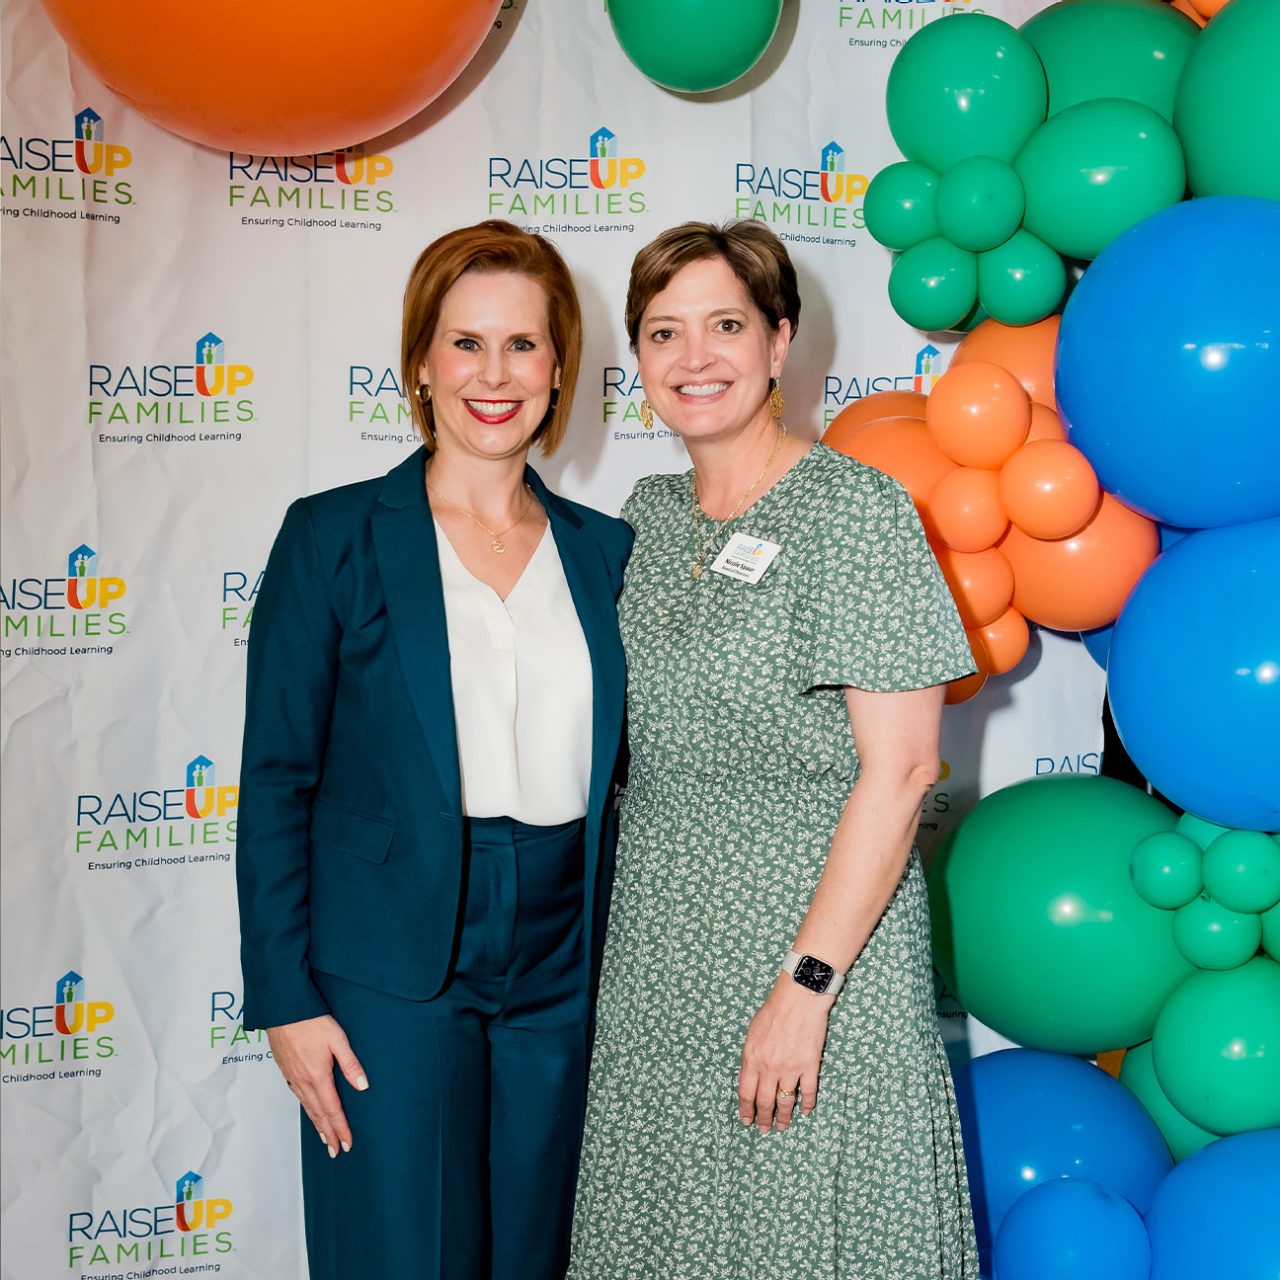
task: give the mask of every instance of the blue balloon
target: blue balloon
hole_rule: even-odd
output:
[[[1080,637],[1091,658],[1105,671],[1108,665],[1109,653],[1114,628],[1114,624],[1109,624],[1102,627],[1080,632]]]
[[[1056,392],[1071,440],[1091,461],[1103,486],[1134,508],[1163,523],[1200,529],[1280,516],[1280,416],[1274,408],[1280,372],[1280,202],[1245,196],[1217,196],[1180,203],[1155,213],[1115,239],[1084,274],[1064,310],[1057,353]]]
[[[1127,1199],[1091,1179],[1067,1178],[1042,1183],[1016,1200],[999,1229],[994,1254],[996,1280],[1149,1280],[1150,1244],[1144,1221]]]
[[[1119,737],[1141,773],[1177,805],[1223,827],[1271,831],[1280,825],[1280,518],[1232,527],[1199,531],[1179,541],[1154,562],[1139,581],[1116,622],[1108,664],[1109,696]]]
[[[955,1076],[979,1248],[988,1254],[1007,1212],[1024,1193],[1043,1182],[1064,1177],[1088,1178],[1111,1188],[1144,1213],[1173,1160],[1154,1122],[1134,1096],[1107,1073],[1080,1058],[1030,1049],[1011,1049],[979,1057]]]
[[[1202,1280],[1213,1275],[1228,1280],[1271,1280],[1280,1275],[1280,1232],[1276,1226],[1276,1208],[1280,1203],[1280,1129],[1273,1128],[1222,1138],[1183,1160],[1161,1185],[1146,1219],[1152,1247],[1151,1280]]]

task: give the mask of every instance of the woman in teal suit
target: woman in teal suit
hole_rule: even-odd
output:
[[[533,441],[551,453],[567,424],[581,348],[581,313],[567,267],[549,242],[499,221],[445,234],[421,254],[405,290],[401,370],[424,446],[384,477],[301,499],[290,506],[269,561],[251,629],[238,862],[246,1025],[267,1029],[274,1057],[305,1112],[302,1170],[309,1263],[312,1280],[558,1280],[563,1276],[582,1118],[592,994],[612,876],[612,789],[620,749],[625,673],[614,608],[632,538],[626,524],[552,494],[525,462]]]

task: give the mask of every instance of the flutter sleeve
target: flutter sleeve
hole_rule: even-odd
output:
[[[842,483],[833,486],[822,538],[817,538],[811,588],[813,651],[808,688],[851,686],[871,692],[905,691],[944,683],[972,673],[975,668],[968,641],[953,600],[910,497],[898,482],[867,467],[846,471]]]

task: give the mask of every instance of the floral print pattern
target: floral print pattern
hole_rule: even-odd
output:
[[[622,512],[637,532],[619,610],[628,659],[631,760],[603,973],[569,1280],[977,1280],[978,1269],[955,1099],[935,1019],[926,888],[916,853],[831,1013],[816,1110],[780,1134],[748,1129],[737,1118],[736,1075],[748,1023],[771,988],[817,885],[834,829],[860,767],[841,686],[897,691],[940,683],[973,670],[964,632],[910,500],[896,482],[819,444],[717,538],[702,577],[695,580],[691,474],[640,481]],[[782,551],[755,585],[709,571],[711,561],[734,531],[781,544]]]

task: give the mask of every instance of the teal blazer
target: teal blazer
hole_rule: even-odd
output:
[[[434,530],[424,488],[425,451],[420,449],[383,477],[303,498],[290,505],[268,561],[251,625],[236,861],[246,1026],[268,1027],[324,1014],[328,1008],[311,977],[314,969],[409,1000],[432,999],[447,981],[462,904],[463,815],[444,600]],[[531,469],[525,475],[547,514],[591,658],[594,693],[592,760],[585,830],[585,983],[597,970],[612,880],[613,790],[623,731],[625,669],[615,610],[633,534],[625,523],[552,494]]]

